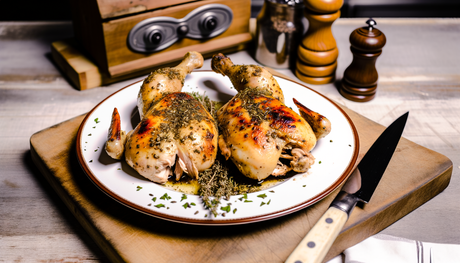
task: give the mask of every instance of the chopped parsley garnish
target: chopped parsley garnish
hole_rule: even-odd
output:
[[[190,204],[187,202],[182,205],[185,209],[190,208],[191,208]]]
[[[160,199],[165,200],[170,200],[171,198],[166,192],[164,195],[160,197]]]
[[[227,212],[227,213],[230,212],[231,208],[229,203],[227,206],[219,208],[222,209],[220,210]]]
[[[265,194],[261,194],[259,195],[256,196],[263,199],[267,197],[267,195]]]
[[[163,204],[158,204],[154,206],[158,208],[165,207],[165,205]]]

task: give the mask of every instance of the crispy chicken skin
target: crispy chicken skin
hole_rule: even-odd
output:
[[[155,182],[164,183],[173,172],[172,168],[177,158],[179,165],[176,164],[175,170],[176,180],[180,179],[183,171],[194,178],[198,178],[198,172],[203,171],[213,164],[217,154],[217,143],[218,133],[213,118],[206,110],[201,103],[186,93],[177,92],[165,95],[149,109],[145,116],[127,140],[125,154],[127,163],[145,177]]]
[[[247,88],[238,94],[228,103],[218,111],[218,121],[223,133],[219,136],[219,146],[223,155],[227,158],[231,158],[242,173],[247,177],[258,180],[262,180],[272,174],[281,175],[290,170],[304,172],[310,167],[311,161],[303,160],[304,156],[290,155],[296,148],[306,155],[316,145],[316,139],[308,123],[295,112],[273,97],[268,92],[251,88]],[[289,168],[279,164],[278,161],[283,154],[292,161]],[[277,170],[284,169],[284,173]]]
[[[267,90],[271,92],[272,96],[284,103],[284,95],[278,83],[271,73],[269,72],[263,67],[256,65],[235,65],[229,58],[222,54],[218,53],[212,57],[211,66],[212,70],[223,75],[228,77],[234,86],[235,89],[239,92],[247,88],[257,88],[263,90]]]
[[[213,164],[217,154],[218,131],[214,120],[201,103],[188,94],[180,92],[186,76],[195,68],[201,67],[203,63],[203,57],[197,52],[189,52],[184,56],[184,60],[177,67],[160,69],[151,73],[144,81],[138,94],[138,107],[141,121],[134,130],[125,135],[121,129],[119,113],[115,107],[106,145],[106,151],[112,158],[121,159],[124,155],[126,162],[140,174],[153,182],[165,183],[171,174],[175,174],[178,181],[184,172],[194,178],[198,178],[198,173],[207,169]]]

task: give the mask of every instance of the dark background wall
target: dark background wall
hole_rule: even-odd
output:
[[[341,17],[460,17],[460,0],[344,0],[344,3],[341,9]],[[252,0],[252,16],[256,17],[260,10],[265,0]]]
[[[460,17],[460,0],[344,0],[344,4],[341,11],[343,17]],[[69,0],[0,0],[0,21],[39,21],[71,20],[71,12]],[[252,17],[256,17],[262,6],[265,0],[252,0]]]

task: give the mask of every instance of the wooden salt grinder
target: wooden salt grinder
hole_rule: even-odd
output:
[[[353,54],[353,61],[345,71],[338,91],[347,99],[358,102],[364,102],[372,100],[375,96],[377,87],[378,74],[375,65],[376,59],[382,54],[382,49],[386,42],[386,37],[382,32],[374,27],[377,23],[372,19],[365,21],[369,26],[355,29],[350,36],[351,50]]]
[[[340,9],[343,4],[343,0],[304,0],[305,7],[304,14],[309,23],[308,29],[303,38],[298,50],[298,58],[296,64],[295,74],[301,81],[312,84],[326,84],[335,81],[335,74],[337,66],[338,49],[333,35],[331,29],[333,22],[340,17]]]

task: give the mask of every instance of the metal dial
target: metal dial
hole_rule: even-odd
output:
[[[232,22],[233,16],[233,12],[228,6],[220,4],[208,4],[200,7],[194,10],[182,19],[177,19],[169,17],[155,17],[144,20],[140,22],[132,28],[128,36],[127,43],[129,48],[135,52],[148,53],[156,52],[167,48],[182,38],[201,39],[208,39],[219,35],[226,31]]]

